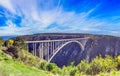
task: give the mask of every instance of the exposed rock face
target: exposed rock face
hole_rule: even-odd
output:
[[[80,47],[77,43],[72,42],[74,43],[72,43],[67,45],[59,51],[55,57],[53,58],[51,62],[53,62],[57,64],[58,66],[62,67],[64,65],[68,65],[73,61],[74,61],[76,66],[81,60],[86,59],[89,61],[99,55],[102,55],[100,56],[105,57],[106,55],[117,56],[115,55],[120,55],[120,37],[109,36],[103,35],[98,35],[82,34],[35,34],[37,35],[21,36],[26,40],[44,40],[49,39],[53,40],[56,39],[64,39],[75,38],[79,38],[90,37],[88,41],[86,42],[85,49],[83,52]]]

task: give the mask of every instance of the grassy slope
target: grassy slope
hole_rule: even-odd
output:
[[[46,72],[42,70],[40,70],[36,68],[28,66],[25,65],[19,62],[13,61],[11,57],[0,50],[0,76],[53,76],[53,74]],[[95,76],[120,76],[120,71],[114,71],[110,73],[101,73]],[[88,76],[86,75],[81,74],[79,75],[75,75],[78,76]],[[65,75],[63,76],[67,76],[69,75]],[[58,75],[60,76],[64,75],[62,74],[63,75]]]
[[[39,70],[33,67],[27,66],[23,64],[16,62],[9,58],[11,57],[7,56],[7,54],[4,54],[1,50],[0,53],[0,76],[49,76],[51,75],[46,72],[41,70]]]

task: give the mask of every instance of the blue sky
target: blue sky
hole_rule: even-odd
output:
[[[0,36],[20,35],[32,34],[39,33],[82,33],[99,34],[112,35],[116,36],[120,36],[120,0],[0,0]]]

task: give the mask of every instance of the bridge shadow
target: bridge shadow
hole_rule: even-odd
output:
[[[78,43],[73,42],[69,44],[64,47],[55,55],[51,61],[52,62],[56,64],[60,67],[63,67],[65,65],[66,66],[70,65],[71,62],[74,62],[74,65],[78,65],[76,64],[80,63],[81,60],[85,58],[85,54],[83,53],[85,53],[81,48]]]

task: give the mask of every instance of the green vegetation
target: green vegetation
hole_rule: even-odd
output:
[[[120,56],[114,57],[114,58],[110,56],[105,57],[107,58],[103,58],[100,56],[98,56],[95,58],[90,62],[89,63],[85,60],[81,61],[81,63],[80,63],[76,66],[73,65],[73,63],[70,65],[66,67],[65,65],[62,69],[62,74],[61,72],[62,76],[66,75],[64,76],[68,75],[66,76],[83,76],[86,75],[84,76],[88,75],[86,76],[90,75],[95,76],[93,75],[102,76],[113,76],[120,75],[120,70],[119,72],[120,66],[120,62],[119,64],[120,60]]]
[[[3,44],[2,38],[1,40],[1,44],[2,42],[1,49],[3,50],[0,50],[0,76],[42,76],[40,75],[45,76],[52,76],[53,74],[49,72],[41,70],[37,68],[36,69],[38,61],[44,61],[40,59],[32,55],[32,54],[21,48],[18,47],[23,44],[14,45],[16,46],[13,45],[15,41],[13,40],[8,40],[6,44],[8,46],[2,46]]]
[[[0,49],[0,76],[42,76],[40,75],[46,76],[50,76],[50,73],[46,72],[43,71],[33,67],[27,66],[19,62],[13,61],[12,57],[6,54],[2,51]]]
[[[49,63],[44,60],[32,55],[32,54],[27,51],[27,49],[26,44],[25,44],[23,39],[18,37],[13,40],[2,41],[4,40],[0,39],[0,76],[86,76],[90,75],[103,76],[113,76],[120,75],[120,56],[113,57],[109,56],[106,56],[106,58],[102,58],[101,56],[98,56],[91,61],[92,62],[87,62],[86,60],[82,60],[77,66],[74,66],[74,62],[70,63],[72,64],[68,66],[62,66],[64,67],[60,68],[55,64],[53,63]]]

